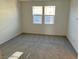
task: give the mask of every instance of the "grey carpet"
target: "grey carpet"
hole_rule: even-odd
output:
[[[23,59],[77,59],[76,52],[75,54],[74,50],[70,44],[67,40],[66,37],[60,36],[54,36],[40,35],[26,34],[28,35],[25,34],[23,34],[19,36],[1,45],[0,48],[2,50],[2,54],[4,59],[7,59],[8,57],[9,56],[15,52],[17,51],[21,51],[24,52],[23,56],[20,58]],[[27,56],[30,52],[30,56],[27,58]]]

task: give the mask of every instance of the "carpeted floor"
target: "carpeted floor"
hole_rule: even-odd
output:
[[[22,55],[21,59],[77,59],[77,56],[74,50],[70,44],[67,40],[66,37],[60,36],[53,36],[39,35],[25,34],[23,34],[19,36],[1,45],[0,48],[2,50],[3,54],[2,54],[4,58],[5,59],[9,58],[7,57],[9,56],[15,52],[18,51],[24,52],[23,57]]]

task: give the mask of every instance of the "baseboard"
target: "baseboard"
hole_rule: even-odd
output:
[[[6,45],[4,44],[11,40],[21,35],[23,33],[19,33],[16,35],[10,39],[9,39],[1,44],[0,43],[0,47],[2,47],[2,45]]]
[[[72,47],[74,51],[76,54],[77,57],[78,53],[73,46],[67,36],[66,35],[67,40]]]
[[[66,35],[56,35],[46,34],[34,33],[27,33],[23,32],[22,34],[27,34],[32,35],[30,34],[35,35],[44,35],[47,36],[45,35],[50,36],[62,36],[66,37]]]
[[[16,36],[11,39],[10,39],[7,41],[1,44],[0,47],[9,41],[23,34],[25,35],[29,34],[30,35],[40,35],[51,36],[62,36],[66,37],[68,41],[73,48],[77,56],[78,54],[78,53],[73,46],[69,40],[67,36],[61,35],[53,35],[43,34],[31,33],[25,33],[23,32],[16,35]]]
[[[9,39],[1,44],[0,43],[0,48],[1,46],[2,45],[15,38],[22,34],[28,35],[26,34],[32,35],[30,34],[35,35],[41,35],[45,36],[43,35],[48,36],[60,36],[67,37],[64,35],[53,35],[45,34],[33,33],[27,33],[21,32],[23,33],[19,33],[11,38],[12,39]]]

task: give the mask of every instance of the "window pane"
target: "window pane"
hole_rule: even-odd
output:
[[[54,16],[45,16],[45,20],[44,23],[47,24],[54,24]]]
[[[42,15],[43,11],[42,8],[43,10],[42,6],[33,6],[32,9],[33,15]]]
[[[45,6],[44,9],[44,15],[55,15],[55,6]]]
[[[33,23],[36,24],[42,24],[42,16],[33,16]]]

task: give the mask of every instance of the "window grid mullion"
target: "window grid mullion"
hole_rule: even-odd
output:
[[[44,24],[44,5],[43,7],[43,11],[42,20],[42,24]]]

